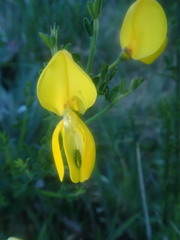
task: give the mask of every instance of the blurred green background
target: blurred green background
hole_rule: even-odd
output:
[[[83,26],[83,17],[90,17],[87,10],[85,0],[6,0],[0,2],[0,240],[6,239],[10,236],[16,236],[25,240],[146,240],[180,240],[180,99],[180,44],[179,35],[180,9],[178,1],[160,1],[167,15],[169,28],[168,33],[168,45],[162,56],[151,65],[146,65],[139,62],[131,61],[121,63],[112,81],[112,86],[125,78],[128,84],[132,78],[137,76],[145,78],[144,82],[139,88],[108,112],[89,125],[95,139],[97,151],[96,165],[91,178],[84,183],[74,184],[70,181],[67,172],[64,182],[60,184],[55,167],[51,149],[51,138],[53,130],[59,120],[57,116],[42,109],[37,100],[36,93],[36,85],[40,71],[49,60],[51,56],[50,52],[39,37],[39,32],[49,33],[51,27],[55,22],[60,28],[60,44],[72,43],[71,51],[80,54],[82,61],[82,66],[86,66],[89,49],[89,38]],[[133,1],[127,0],[104,0],[102,15],[100,19],[100,29],[95,57],[93,65],[93,74],[98,73],[103,62],[110,64],[120,53],[119,34],[121,24],[126,11]],[[86,119],[101,109],[105,104],[104,96],[100,96],[95,105],[83,118]],[[147,200],[142,202],[142,195]]]

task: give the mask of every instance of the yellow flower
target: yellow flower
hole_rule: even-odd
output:
[[[37,86],[37,94],[39,101],[44,108],[55,113],[63,118],[55,128],[52,139],[52,148],[55,161],[60,180],[62,181],[64,176],[64,166],[62,158],[62,150],[63,148],[69,167],[71,180],[76,183],[86,181],[90,176],[94,167],[95,157],[95,145],[93,137],[91,133],[87,127],[74,111],[76,111],[82,114],[90,107],[93,105],[96,99],[97,95],[96,89],[91,79],[74,61],[70,53],[65,50],[61,50],[54,55],[41,74]],[[59,134],[62,139],[62,144],[59,143]]]
[[[163,51],[166,45],[167,39],[166,34],[167,36],[167,21],[165,13],[163,9],[159,3],[155,0],[136,0],[136,2],[130,6],[126,14],[121,28],[120,35],[120,42],[122,49],[126,51],[130,58],[141,61],[148,64],[152,63]]]

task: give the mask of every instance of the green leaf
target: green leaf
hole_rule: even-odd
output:
[[[89,13],[93,20],[95,20],[99,18],[101,14],[102,8],[102,0],[94,0],[93,4],[91,1],[88,1],[87,4],[87,8]]]
[[[109,95],[109,87],[107,83],[105,82],[101,84],[99,88],[98,93],[101,95],[105,95],[107,99],[107,95]]]
[[[51,48],[50,38],[48,34],[45,34],[41,32],[39,32],[39,36],[40,36],[42,40],[48,48]]]
[[[116,73],[117,69],[117,67],[116,67],[112,69],[111,70],[106,76],[105,81],[106,82],[110,82],[112,78],[113,78]]]
[[[118,94],[119,96],[119,85],[117,86],[115,86],[111,91],[109,95],[109,100],[112,101],[110,100],[115,99],[113,98],[117,96]]]
[[[130,92],[129,90],[125,88],[124,82],[123,82],[119,85],[114,87],[110,93],[108,99],[112,104],[115,104],[116,103],[128,95]]]
[[[141,85],[144,80],[145,79],[138,78],[136,78],[132,80],[130,86],[130,90],[133,91],[138,87]]]
[[[92,25],[88,18],[85,17],[83,20],[83,24],[85,29],[89,36],[90,37],[91,37],[93,33],[91,32],[93,32],[92,29]]]
[[[103,63],[101,67],[101,69],[100,74],[102,80],[105,76],[108,70],[108,65],[105,63]]]
[[[50,39],[50,49],[52,49],[56,44],[56,40],[55,36],[51,36]]]
[[[121,237],[124,232],[129,228],[140,215],[141,214],[136,214],[134,215],[126,221],[118,228],[117,229],[111,236],[111,240],[115,240],[120,238],[118,237]]]
[[[72,43],[68,43],[64,46],[64,50],[65,48],[68,52],[69,51],[72,45]]]
[[[95,20],[96,19],[93,11],[93,7],[91,2],[89,0],[87,3],[87,8],[90,15],[93,20]]]
[[[38,239],[37,237],[38,240],[42,240],[46,239],[47,233],[48,233],[47,224],[45,221],[41,227],[40,231],[38,235]]]
[[[95,0],[92,7],[93,9],[94,14],[96,19],[100,17],[101,13],[102,5],[102,1],[100,0]]]
[[[62,43],[59,47],[59,50],[63,50],[64,49],[64,45]]]
[[[119,92],[122,94],[127,93],[128,89],[126,87],[126,80],[124,79],[122,80],[121,81],[119,85]]]

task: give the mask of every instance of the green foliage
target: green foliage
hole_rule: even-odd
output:
[[[92,26],[92,21],[91,23],[87,17],[86,16],[83,20],[84,27],[87,32],[89,37],[92,37],[93,33]]]
[[[175,15],[177,4],[164,1],[170,25],[169,43],[165,54],[151,66],[146,66],[141,63],[129,62],[122,62],[127,56],[119,55],[118,36],[122,18],[128,6],[127,1],[102,1],[97,0],[93,1],[78,1],[64,0],[60,1],[36,0],[26,1],[19,0],[15,1],[1,1],[0,6],[0,51],[1,55],[0,64],[0,239],[5,240],[10,236],[16,236],[25,240],[35,239],[40,240],[78,239],[117,240],[146,240],[146,222],[144,214],[138,175],[136,145],[139,144],[147,205],[152,235],[152,240],[178,240],[180,236],[180,134],[180,86],[179,82],[180,64],[180,46],[178,37],[179,9]],[[97,149],[96,167],[91,179],[84,183],[74,184],[70,182],[67,172],[64,183],[60,183],[52,156],[51,147],[51,139],[53,130],[59,120],[57,116],[46,112],[40,107],[37,101],[35,89],[40,70],[44,62],[50,60],[50,54],[47,50],[46,45],[53,55],[58,49],[66,48],[71,51],[75,61],[90,73],[100,96],[94,108],[89,110],[86,117],[95,138]],[[90,61],[88,50],[89,40],[99,47],[92,49]],[[89,12],[91,19],[87,18]],[[142,76],[144,80],[142,85]]]
[[[94,20],[98,19],[101,15],[102,7],[102,0],[94,0],[93,2],[89,1],[88,0],[87,5],[88,11],[92,19]]]
[[[40,36],[42,40],[49,49],[50,49],[52,56],[58,51],[58,39],[59,31],[59,27],[56,27],[56,24],[55,24],[51,27],[50,32],[50,36],[47,36],[49,35],[43,33],[39,33]]]

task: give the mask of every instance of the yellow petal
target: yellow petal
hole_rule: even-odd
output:
[[[142,58],[141,61],[147,64],[151,64],[155,59],[159,57],[164,50],[166,46],[167,42],[167,37],[164,42],[160,48],[154,53],[151,55],[145,58]]]
[[[79,112],[83,114],[89,107],[93,105],[96,99],[97,95],[96,89],[92,81],[88,75],[75,63],[70,53],[65,50],[61,50],[54,55],[50,61],[41,74],[37,86],[37,95],[40,102],[43,107],[50,111],[54,112],[58,115],[62,116],[65,109],[70,107]]]
[[[71,180],[75,183],[80,182],[87,180],[90,176],[93,170],[95,161],[95,145],[93,137],[91,133],[87,127],[78,116],[74,113],[70,111],[65,114],[64,121],[63,136],[64,148],[67,160],[69,167]]]
[[[60,180],[61,181],[63,181],[64,173],[64,168],[61,152],[59,140],[59,134],[61,133],[63,126],[63,120],[59,122],[55,129],[53,133],[52,140],[52,149],[55,162],[55,163],[58,173]]]
[[[155,55],[158,51],[161,53],[159,49],[163,48],[165,42],[167,31],[167,23],[166,16],[162,7],[157,1],[153,0],[138,0],[132,5],[131,5],[127,12],[123,22],[120,34],[120,43],[122,48],[128,50],[128,52],[133,59],[140,60],[144,59],[154,54],[153,62],[159,55]]]

